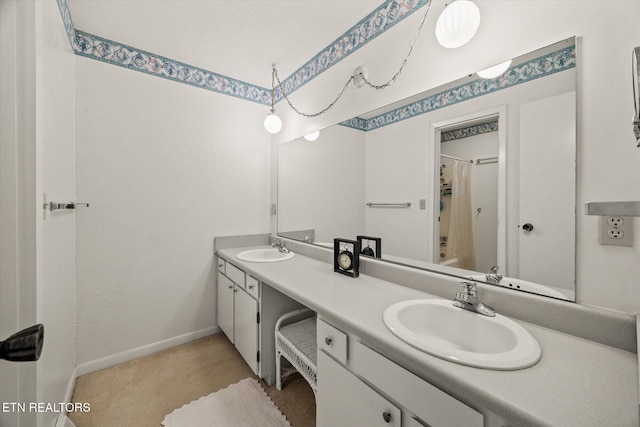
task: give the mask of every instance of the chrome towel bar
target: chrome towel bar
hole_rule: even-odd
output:
[[[370,207],[397,207],[402,208],[407,207],[411,207],[411,202],[397,203],[383,203],[369,202],[365,204]]]

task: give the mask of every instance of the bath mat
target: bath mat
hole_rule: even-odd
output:
[[[289,423],[258,382],[252,378],[247,378],[225,388],[187,404],[175,410],[164,418],[161,424],[166,427],[182,427],[186,426],[203,427],[291,427]]]

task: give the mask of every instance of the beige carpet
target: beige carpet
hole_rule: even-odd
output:
[[[72,402],[90,403],[91,411],[87,413],[72,413],[69,418],[79,427],[129,427],[160,426],[164,417],[175,409],[228,386],[248,377],[256,377],[224,334],[219,334],[176,347],[100,371],[78,377]],[[302,377],[295,377],[285,383],[281,392],[261,381],[262,386],[293,427],[315,427],[315,403],[313,391]]]
[[[246,378],[228,387],[201,398],[175,410],[164,418],[162,425],[168,427],[199,426],[204,427],[291,427],[290,424],[264,391],[260,384],[253,378]]]

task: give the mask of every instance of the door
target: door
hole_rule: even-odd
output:
[[[522,105],[520,111],[520,154],[519,257],[519,278],[551,286],[563,288],[573,288],[575,280],[575,233],[576,173],[575,169],[576,157],[576,96],[574,91],[527,104]],[[529,231],[524,230],[526,224],[531,224],[534,228]],[[559,259],[571,260],[559,264]]]
[[[251,368],[254,373],[258,374],[259,363],[258,358],[258,302],[242,289],[236,285],[235,294],[235,345],[237,349]]]
[[[217,310],[217,320],[220,327],[232,343],[234,342],[234,283],[224,275],[218,271],[218,287]]]

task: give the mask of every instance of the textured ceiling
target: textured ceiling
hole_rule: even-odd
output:
[[[68,0],[69,6],[75,28],[105,38],[264,87],[271,87],[271,63],[277,63],[281,78],[290,74],[380,5],[383,1],[357,0],[253,0],[249,1],[195,0]]]

